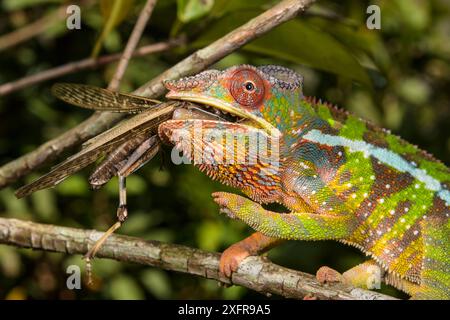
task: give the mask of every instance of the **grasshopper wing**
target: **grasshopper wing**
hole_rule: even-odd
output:
[[[121,93],[116,92],[102,88],[83,84],[65,83],[57,83],[51,87],[52,94],[61,100],[73,105],[84,108],[102,111],[133,113],[138,113],[143,111],[160,103],[160,101],[134,95]]]
[[[24,186],[17,190],[15,194],[19,198],[26,196],[36,191],[55,186],[69,176],[96,161],[97,159],[113,150],[128,139],[137,135],[144,135],[153,133],[159,124],[171,118],[174,108],[181,103],[177,102],[168,102],[159,104],[120,123],[96,137],[80,151],[55,167],[48,173],[29,184]]]

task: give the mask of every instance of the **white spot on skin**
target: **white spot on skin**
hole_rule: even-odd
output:
[[[386,186],[386,189],[388,189],[390,188],[390,184],[386,184],[385,188]]]
[[[368,207],[371,207],[372,205],[372,203],[370,201],[368,204]]]
[[[412,233],[415,235],[417,235],[419,233],[418,230],[416,230]]]
[[[342,156],[342,152],[340,150],[338,153],[339,158],[340,157]]]

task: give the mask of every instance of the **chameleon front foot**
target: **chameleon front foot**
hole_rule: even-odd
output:
[[[219,206],[219,212],[223,214],[226,214],[229,218],[233,219],[237,219],[237,217],[235,213],[234,214],[234,209],[238,209],[241,204],[237,201],[241,198],[245,199],[245,198],[232,194],[224,192],[215,192],[213,193],[212,194],[213,199]]]

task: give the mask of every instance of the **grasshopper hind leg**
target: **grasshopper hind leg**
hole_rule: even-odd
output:
[[[94,244],[89,251],[85,254],[84,258],[87,264],[88,282],[92,282],[91,262],[94,258],[98,251],[110,236],[124,223],[128,216],[126,185],[126,177],[132,174],[149,161],[157,154],[160,148],[160,144],[158,139],[156,136],[152,136],[141,143],[122,164],[118,169],[117,173],[119,180],[119,205],[117,209],[117,220]]]

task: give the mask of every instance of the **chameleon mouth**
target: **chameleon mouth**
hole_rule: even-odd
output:
[[[219,120],[236,123],[241,122],[245,119],[236,115],[224,110],[217,108],[214,107],[207,104],[201,103],[202,104],[198,105],[197,109],[200,110],[209,115],[215,117]],[[193,102],[195,101],[190,100],[189,101]]]
[[[179,92],[169,91],[166,96],[166,97],[170,99],[186,101],[196,103],[201,105],[201,107],[204,111],[217,116],[227,121],[234,122],[241,122],[246,121],[246,123],[255,127],[270,130],[274,127],[268,122],[261,118],[259,118],[252,114],[241,109],[239,109],[219,99],[211,97],[197,95],[187,92]]]

